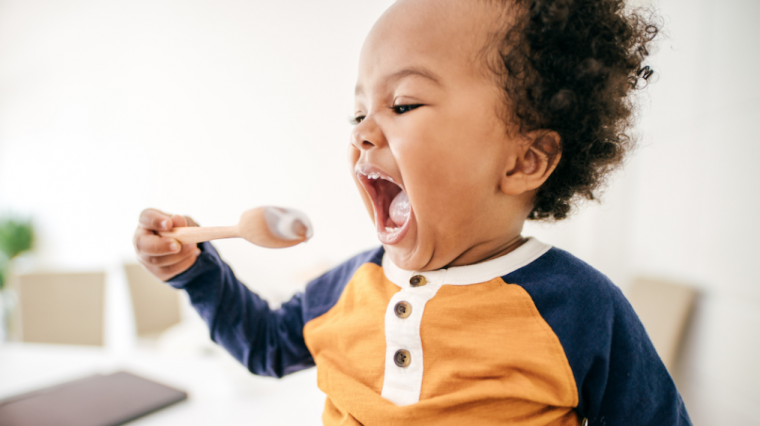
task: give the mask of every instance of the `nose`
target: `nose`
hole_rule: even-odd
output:
[[[367,115],[353,130],[351,136],[351,142],[353,146],[362,151],[368,151],[380,146],[385,142],[383,133],[372,115]]]

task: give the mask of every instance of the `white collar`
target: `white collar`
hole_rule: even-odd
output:
[[[484,262],[470,265],[453,267],[432,271],[421,272],[404,270],[395,265],[386,253],[383,255],[382,266],[386,277],[393,283],[402,288],[410,287],[409,280],[416,275],[422,275],[430,283],[438,285],[466,285],[482,283],[508,274],[528,265],[551,249],[551,245],[545,244],[530,236],[526,242],[513,251],[503,256]]]

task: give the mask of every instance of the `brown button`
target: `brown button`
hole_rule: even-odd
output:
[[[411,356],[408,350],[401,349],[397,351],[394,355],[394,361],[397,366],[404,368],[410,365],[411,361]]]
[[[424,286],[427,282],[425,277],[421,275],[414,275],[410,280],[410,285],[413,287],[417,287]]]
[[[582,424],[582,426],[588,426],[588,419],[586,418],[584,418]]]
[[[401,301],[396,304],[394,308],[394,311],[397,317],[404,319],[410,317],[412,310],[411,304],[405,301]]]

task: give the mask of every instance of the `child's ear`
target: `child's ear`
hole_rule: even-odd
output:
[[[518,143],[514,153],[516,157],[511,159],[508,169],[501,177],[500,188],[503,193],[509,195],[519,195],[536,189],[542,185],[555,169],[561,157],[561,138],[557,132],[544,130],[536,130],[523,135],[525,143]]]

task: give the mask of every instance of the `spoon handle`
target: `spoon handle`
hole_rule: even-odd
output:
[[[166,232],[158,232],[161,237],[173,238],[184,244],[188,244],[199,243],[218,239],[235,238],[240,237],[238,230],[236,226],[230,226],[226,227],[178,227]]]

